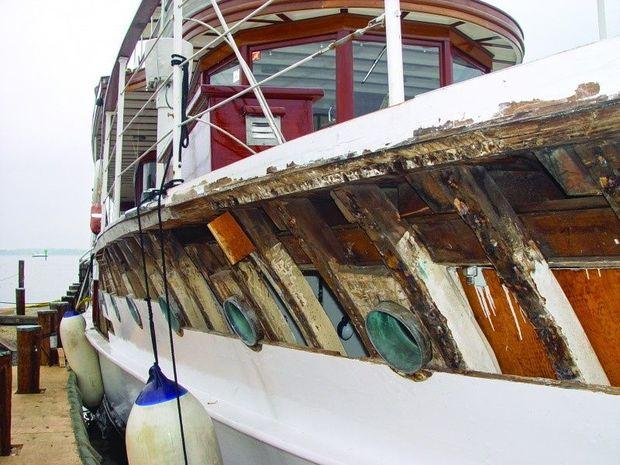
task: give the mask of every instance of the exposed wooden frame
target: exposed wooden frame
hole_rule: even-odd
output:
[[[278,292],[282,301],[286,304],[300,331],[309,345],[313,347],[336,352],[345,355],[344,348],[332,324],[320,303],[297,265],[277,238],[263,213],[258,209],[242,209],[235,212],[235,216],[242,225],[258,250],[250,257],[272,283],[272,287]]]
[[[407,293],[413,308],[440,349],[448,367],[455,369],[468,369],[495,373],[500,371],[494,353],[476,322],[471,309],[460,289],[460,284],[453,279],[446,267],[435,264],[415,232],[405,221],[401,220],[397,210],[377,185],[362,185],[344,187],[332,191],[332,196],[347,219],[360,225],[371,239],[381,254],[384,262],[392,271]]]
[[[449,196],[461,217],[473,231],[506,288],[513,292],[544,345],[559,379],[580,381],[595,384],[609,385],[608,379],[586,335],[569,302],[536,244],[531,240],[527,231],[502,193],[483,167],[454,166],[428,172],[422,175],[412,175],[408,177],[414,189],[424,192],[425,197]],[[422,182],[421,176],[431,178],[434,182]]]

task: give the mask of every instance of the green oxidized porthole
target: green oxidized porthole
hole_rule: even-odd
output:
[[[127,296],[126,299],[127,304],[129,311],[129,312],[136,323],[140,328],[143,328],[143,326],[140,314],[134,301],[131,297]]]
[[[167,306],[165,297],[162,296],[158,298],[158,303],[161,310],[167,321],[170,316],[170,323],[173,330],[178,334],[182,334],[180,312],[173,300],[170,300],[170,311],[168,311],[168,306]]]
[[[429,336],[418,320],[410,310],[392,302],[380,302],[366,317],[366,330],[373,345],[382,358],[395,370],[407,374],[415,373],[425,366],[432,358],[432,350]]]
[[[256,315],[252,309],[242,300],[234,296],[225,300],[223,304],[223,308],[226,319],[233,332],[238,335],[243,342],[250,347],[256,346],[262,337],[262,333],[260,329]]]

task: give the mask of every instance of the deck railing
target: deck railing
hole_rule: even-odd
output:
[[[275,0],[267,0],[246,16],[229,27],[215,0],[211,0],[211,5],[219,20],[221,30],[197,19],[183,16],[183,7],[194,0],[164,0],[158,24],[162,24],[155,39],[138,61],[137,67],[126,81],[127,56],[119,58],[118,83],[118,93],[115,112],[106,112],[104,130],[101,201],[103,207],[102,226],[107,225],[110,215],[114,221],[120,217],[121,181],[123,176],[161,144],[168,148],[172,140],[171,164],[174,178],[180,178],[180,163],[178,158],[182,127],[193,122],[201,122],[226,135],[236,142],[241,142],[227,131],[211,122],[206,121],[201,117],[253,91],[278,143],[285,141],[273,117],[261,90],[262,86],[319,56],[363,35],[371,29],[385,24],[389,68],[402,72],[390,72],[389,86],[390,104],[396,104],[404,100],[402,64],[402,44],[400,34],[400,0],[385,0],[385,13],[371,20],[368,25],[332,42],[327,46],[258,82],[237,46],[234,35],[243,25],[267,8]],[[181,95],[182,66],[199,59],[223,42],[232,49],[249,85],[235,94],[193,115],[188,115],[185,121],[181,119]],[[168,75],[159,81],[157,86],[146,101],[131,118],[127,124],[123,125],[125,96],[138,72],[143,68],[147,59],[155,50],[171,22],[173,26],[173,47],[175,53],[182,55],[182,25],[184,21],[197,23],[216,35],[212,40],[188,57]],[[171,129],[161,134],[158,128],[157,140],[132,161],[126,168],[122,169],[123,151],[123,137],[159,94],[171,85],[173,90],[173,106],[174,122]],[[111,186],[107,186],[109,167],[113,159],[115,163],[114,179]],[[116,140],[111,148],[111,132],[114,121],[116,122]],[[171,15],[164,6],[171,4],[172,8]],[[160,180],[164,173],[159,172],[157,176]],[[241,144],[253,153],[251,147]],[[151,37],[154,28],[151,23]]]

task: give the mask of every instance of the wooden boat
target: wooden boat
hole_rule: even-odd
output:
[[[111,76],[100,81],[93,128],[93,148],[99,174],[95,184],[94,212],[102,211],[102,228],[94,238],[93,320],[85,335],[99,353],[108,411],[121,428],[153,360],[146,298],[151,298],[161,366],[172,373],[166,311],[169,307],[179,381],[199,399],[212,417],[226,464],[615,463],[620,452],[617,418],[620,414],[620,270],[620,195],[618,189],[620,129],[620,40],[607,40],[520,66],[524,50],[522,30],[510,16],[478,0],[381,2],[377,0],[264,2],[176,0],[163,10],[157,1],[143,0],[126,36]],[[178,53],[188,41],[193,58],[181,56],[193,68],[184,101],[182,65],[153,81],[143,64],[168,46]],[[156,189],[162,180],[171,182],[158,209]],[[181,149],[183,126],[188,130],[188,147]],[[131,56],[139,62],[133,71],[126,67]],[[183,21],[173,19],[175,9],[182,10]]]

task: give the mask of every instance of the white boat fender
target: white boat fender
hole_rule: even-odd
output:
[[[85,334],[86,323],[84,317],[72,309],[65,312],[60,324],[60,335],[67,360],[71,368],[75,373],[77,378],[78,386],[82,396],[83,404],[88,408],[92,409],[98,406],[103,398],[104,390],[99,362],[98,353],[88,341]]]
[[[127,422],[125,440],[129,465],[185,465],[177,403],[177,391],[180,401],[188,465],[222,465],[222,459],[213,423],[207,412],[197,399],[180,385],[176,385],[164,375],[158,365],[153,365],[149,371],[149,379],[134,403]]]

